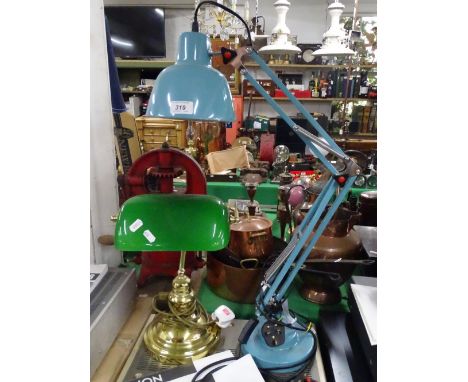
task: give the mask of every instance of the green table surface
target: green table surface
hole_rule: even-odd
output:
[[[208,182],[207,184],[208,194],[215,196],[226,202],[230,199],[237,199],[248,200],[248,195],[245,188],[241,182]],[[277,205],[277,192],[279,185],[278,183],[272,183],[268,181],[260,184],[257,188],[255,199],[258,203],[265,205]],[[352,195],[358,196],[363,192],[372,190],[371,189],[361,188],[352,188],[350,191]],[[185,183],[175,181],[174,183],[175,187],[184,187]]]
[[[321,305],[312,303],[302,298],[299,292],[302,282],[299,276],[297,276],[289,291],[288,299],[290,309],[314,322],[318,321],[320,311],[338,311],[347,312],[349,311],[347,299],[347,283],[340,287],[342,298],[339,304],[331,305]],[[229,306],[234,312],[237,318],[246,319],[253,317],[255,314],[255,306],[252,304],[242,304],[226,300],[218,296],[210,289],[205,280],[203,280],[198,293],[198,297],[203,306],[210,312],[215,310],[218,306],[223,304]],[[245,187],[239,182],[208,182],[208,194],[216,196],[226,202],[230,199],[249,199]],[[265,182],[258,186],[255,198],[261,205],[276,205],[277,201],[277,190],[279,185],[275,183]],[[273,222],[272,230],[274,237],[280,237],[280,228],[275,212],[265,212],[265,215]],[[350,192],[355,196],[369,189],[363,189],[353,188]],[[175,187],[184,187],[184,183],[175,181]],[[286,240],[289,240],[289,235],[286,231]],[[135,269],[139,270],[139,265],[135,265]]]
[[[249,200],[245,186],[239,182],[207,182],[208,195],[213,195],[226,202],[230,199],[234,199]],[[279,184],[275,183],[271,183],[269,182],[264,182],[258,185],[255,199],[258,203],[266,205],[276,205],[277,201],[277,191]],[[175,181],[173,186],[181,188],[185,186],[184,182]]]
[[[349,312],[347,292],[347,284],[342,285],[340,289],[342,297],[340,303],[333,305],[321,305],[310,302],[301,297],[299,292],[302,282],[298,276],[289,290],[288,300],[289,308],[293,311],[315,323],[318,322],[320,311],[330,311]],[[254,304],[243,304],[230,301],[217,296],[210,288],[207,284],[205,279],[203,280],[197,296],[201,303],[208,312],[213,312],[219,305],[225,305],[232,309],[238,319],[248,319],[255,316],[255,308]]]

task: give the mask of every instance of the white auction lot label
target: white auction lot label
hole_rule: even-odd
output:
[[[136,219],[130,226],[129,228],[131,232],[134,232],[140,228],[143,224],[142,220],[138,219]]]
[[[143,234],[147,240],[151,243],[153,243],[156,239],[156,238],[150,230],[145,230],[143,233]]]
[[[191,101],[171,101],[170,103],[170,107],[171,113],[176,114],[193,114],[193,102]]]

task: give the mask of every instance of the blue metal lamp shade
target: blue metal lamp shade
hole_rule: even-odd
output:
[[[176,63],[162,71],[156,79],[148,104],[146,115],[154,117],[190,120],[200,120],[232,122],[235,118],[232,98],[228,83],[224,75],[212,67],[210,54],[211,46],[209,39],[205,34],[194,32],[184,32],[179,38],[179,49]]]

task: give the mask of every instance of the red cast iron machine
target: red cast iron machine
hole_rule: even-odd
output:
[[[181,150],[170,148],[165,144],[163,148],[150,151],[144,154],[135,161],[125,175],[121,175],[118,179],[120,195],[120,204],[131,197],[138,195],[150,193],[174,193],[173,179],[186,172],[186,194],[207,194],[206,178],[200,165],[190,156]],[[134,261],[141,264],[138,286],[143,286],[150,276],[159,275],[176,277],[179,263],[179,252],[142,252],[137,255]],[[194,252],[188,252],[186,256],[185,268],[188,277],[193,270],[203,267],[204,263]],[[184,222],[180,222],[182,228]]]

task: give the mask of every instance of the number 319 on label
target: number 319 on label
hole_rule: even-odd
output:
[[[172,114],[193,114],[193,102],[189,101],[171,101],[170,104],[170,109]]]

